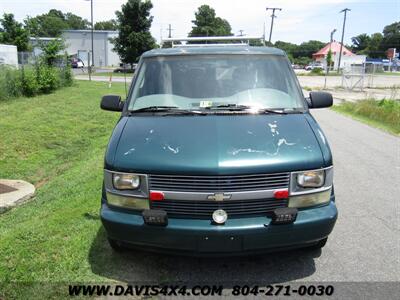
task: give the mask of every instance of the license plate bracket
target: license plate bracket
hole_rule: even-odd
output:
[[[158,226],[167,226],[168,224],[168,217],[167,212],[163,210],[147,209],[142,212],[143,219],[145,224],[149,225]]]

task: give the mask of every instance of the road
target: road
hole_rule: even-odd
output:
[[[371,87],[383,88],[398,87],[400,86],[400,75],[377,75],[373,76],[365,76],[364,81],[364,87],[368,86]],[[324,87],[325,77],[323,76],[298,76],[299,82],[303,87],[307,86],[312,88],[317,87]],[[326,82],[326,87],[330,88],[342,86],[342,76],[328,76]],[[349,87],[356,85],[357,89],[360,86],[355,84],[360,80],[360,76],[352,78],[349,78],[344,81],[344,86]]]
[[[364,82],[364,86],[368,86],[380,88],[400,87],[400,75],[377,75],[372,78],[366,77]],[[314,88],[317,87],[319,88],[324,86],[325,76],[298,76],[299,81],[301,86]],[[337,87],[342,85],[342,80],[341,76],[328,76],[326,85],[328,88],[332,88]],[[76,75],[76,79],[83,80],[88,80],[88,73],[82,73],[82,70],[74,69],[74,75]],[[112,78],[112,82],[124,82],[123,74],[118,74]],[[92,80],[97,81],[108,81],[110,78],[103,76],[92,76]],[[128,74],[127,81],[130,82],[131,74]],[[344,84],[346,86],[350,86],[350,80]],[[352,80],[353,85],[359,78],[356,78]],[[98,70],[101,71],[108,71],[106,70]]]
[[[196,283],[225,281],[230,282],[245,282],[249,284],[258,282],[286,283],[292,281],[400,281],[400,204],[399,200],[400,168],[400,139],[396,137],[358,122],[327,109],[312,111],[328,138],[334,155],[336,200],[339,211],[339,217],[335,228],[322,252],[318,250],[312,251],[298,250],[252,257],[232,258],[193,258],[166,256],[139,252],[125,253],[119,262],[119,267],[114,269],[96,264],[96,258],[91,258],[93,272],[110,279],[128,282],[162,280],[173,281],[188,281]],[[106,255],[112,255],[107,246]]]

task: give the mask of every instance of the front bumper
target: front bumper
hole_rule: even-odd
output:
[[[150,226],[145,224],[141,215],[111,209],[103,202],[101,210],[101,219],[109,238],[119,241],[126,245],[155,251],[172,252],[184,252],[210,255],[214,254],[233,255],[250,252],[263,252],[280,249],[289,249],[312,245],[328,236],[332,230],[336,221],[338,213],[334,200],[327,205],[319,207],[300,210],[294,223],[285,225],[272,225],[269,217],[255,217],[230,219],[223,225],[212,225],[210,220],[169,218],[167,227]]]

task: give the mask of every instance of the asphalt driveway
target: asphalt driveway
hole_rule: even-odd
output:
[[[400,281],[400,245],[399,240],[400,220],[399,185],[400,139],[338,114],[330,110],[325,109],[313,112],[328,138],[334,154],[336,199],[339,210],[339,217],[335,228],[322,252],[318,250],[313,251],[299,250],[252,257],[232,258],[191,258],[175,256],[165,256],[134,251],[123,254],[114,254],[106,243],[104,230],[100,229],[92,247],[93,251],[88,256],[93,272],[112,280],[128,282],[165,282],[188,281],[196,283],[225,281],[238,282],[248,282],[282,283],[293,281]],[[100,263],[95,254],[99,247],[104,249],[104,255],[109,256],[114,265],[106,266]]]

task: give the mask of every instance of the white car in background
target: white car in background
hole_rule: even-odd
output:
[[[323,70],[324,68],[322,64],[323,63],[318,63],[319,62],[315,63],[312,63],[304,67],[305,70],[310,71],[314,69],[319,69]]]

